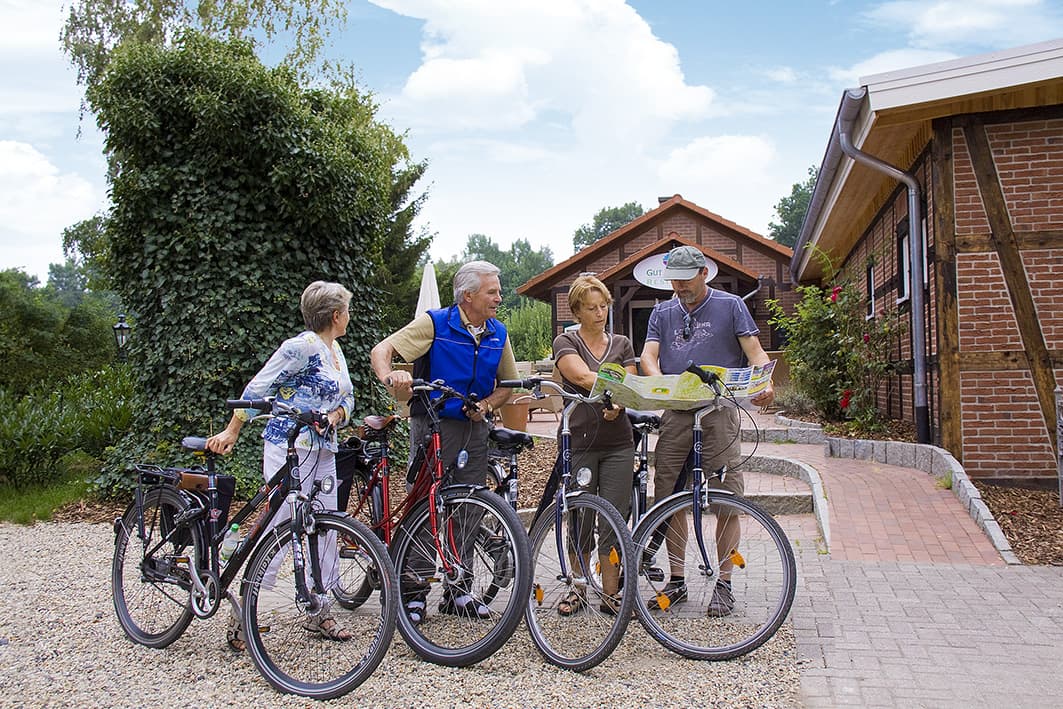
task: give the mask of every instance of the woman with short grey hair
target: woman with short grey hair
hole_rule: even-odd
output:
[[[351,292],[338,283],[314,281],[304,290],[300,299],[300,309],[307,329],[294,337],[285,340],[262,368],[245,387],[240,398],[250,400],[274,395],[277,401],[305,411],[312,410],[326,413],[329,425],[325,430],[315,428],[303,430],[296,441],[303,476],[302,492],[309,495],[316,481],[336,477],[335,453],[338,449],[335,429],[348,424],[354,408],[353,386],[346,360],[336,339],[346,334],[350,319]],[[267,482],[286,463],[287,435],[296,422],[289,418],[271,418],[263,433],[263,476]],[[234,410],[227,428],[207,440],[207,448],[216,453],[227,454],[232,451],[244,423],[260,412],[250,409]],[[327,610],[316,616],[308,616],[305,627],[327,639],[341,641],[349,640],[352,636]],[[334,541],[327,541],[321,561],[322,581],[328,591],[337,584],[337,548]],[[239,651],[244,649],[245,641],[239,619],[231,616],[227,637],[230,648]],[[317,499],[330,509],[336,509],[336,489],[333,485],[331,492],[318,494]],[[267,587],[272,585],[283,556],[278,556],[261,583]],[[283,504],[271,522],[270,529],[290,519],[289,507]]]
[[[481,287],[482,276],[496,276],[500,274],[500,269],[493,264],[483,260],[469,262],[460,267],[454,277],[453,286],[454,303],[462,303],[463,295],[467,293],[471,295],[477,293]]]
[[[348,309],[353,294],[341,284],[322,281],[314,281],[304,291],[300,300],[300,308],[306,328],[310,331],[317,333],[325,330],[332,324],[333,314],[343,309]]]

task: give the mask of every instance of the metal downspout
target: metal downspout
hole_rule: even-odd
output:
[[[923,243],[920,186],[915,176],[858,149],[852,144],[850,135],[855,117],[853,111],[841,111],[837,123],[839,145],[844,153],[855,161],[884,173],[905,184],[908,188],[909,238],[911,260],[910,279],[913,363],[914,367],[913,382],[917,439],[919,443],[931,443],[926,380],[926,364],[925,303],[923,281]],[[866,89],[855,90],[849,89],[845,96],[855,104],[866,96]]]

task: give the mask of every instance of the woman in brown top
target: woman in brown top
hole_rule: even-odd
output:
[[[570,286],[568,302],[580,328],[558,336],[553,343],[553,357],[565,388],[572,392],[588,396],[595,382],[598,369],[606,362],[617,363],[636,374],[636,359],[631,341],[625,337],[605,332],[612,300],[607,287],[594,276],[580,276]],[[630,511],[634,448],[632,428],[622,408],[617,406],[607,409],[601,404],[580,404],[572,413],[570,421],[572,460],[571,469],[590,468],[592,476],[586,490],[607,499],[625,519]],[[602,612],[614,612],[618,604],[618,566],[608,562],[609,550],[618,542],[603,533],[598,545],[601,562],[603,591]],[[578,588],[559,603],[558,612],[564,616],[571,615],[586,605],[586,590]],[[588,528],[583,534],[589,542],[593,530]]]

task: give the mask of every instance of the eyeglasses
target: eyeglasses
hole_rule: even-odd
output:
[[[690,341],[692,334],[692,326],[693,326],[691,314],[687,312],[684,316],[684,326],[681,334],[684,341]]]

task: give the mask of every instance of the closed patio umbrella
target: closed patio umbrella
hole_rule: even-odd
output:
[[[415,317],[431,309],[441,308],[441,304],[434,266],[431,262],[425,264],[420,287],[419,296],[415,312]]]

